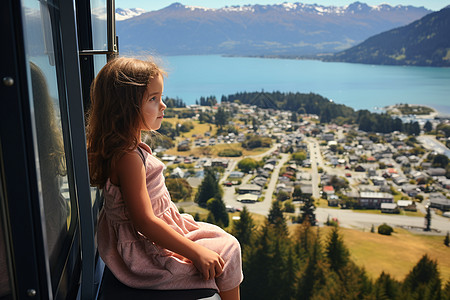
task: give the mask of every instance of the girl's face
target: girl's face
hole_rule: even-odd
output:
[[[160,128],[166,106],[162,100],[162,95],[164,87],[163,79],[162,75],[159,74],[151,80],[143,97],[142,106],[141,110],[143,118],[145,122],[141,127],[142,130],[156,130]]]

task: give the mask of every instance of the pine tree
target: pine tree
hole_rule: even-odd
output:
[[[283,215],[281,205],[279,201],[273,201],[272,204],[271,208],[268,215],[268,220],[269,224],[273,225],[274,227],[278,232],[278,234],[283,234],[281,235],[287,236],[288,235],[288,231],[286,221]]]
[[[433,128],[432,124],[429,120],[424,124],[424,127],[423,128],[425,132],[430,132]]]
[[[215,115],[215,123],[220,129],[227,124],[227,120],[228,118],[227,114],[223,109],[219,107],[219,108],[216,114]]]
[[[440,299],[441,293],[441,282],[439,272],[437,266],[437,262],[432,260],[425,254],[414,267],[406,277],[403,283],[403,295],[404,299]]]
[[[311,251],[312,247],[314,243],[314,235],[312,231],[311,225],[308,220],[304,220],[301,225],[297,228],[295,237],[297,238],[295,246],[296,246],[296,253],[298,257],[302,259],[308,256]]]
[[[442,299],[445,300],[450,300],[450,279],[446,284],[442,291]]]
[[[431,228],[431,210],[430,205],[427,205],[426,208],[425,223],[425,227],[424,231],[429,231],[431,230],[430,226]]]
[[[374,295],[376,299],[384,300],[384,299],[388,300],[389,299],[398,299],[400,290],[400,283],[391,277],[389,274],[382,272],[376,281],[374,285]]]
[[[220,199],[214,198],[212,198],[207,201],[207,207],[213,215],[215,222],[213,222],[221,227],[228,227],[229,223],[229,219],[225,204],[221,198]]]
[[[272,239],[269,226],[263,226],[256,239],[253,247],[246,250],[248,254],[243,256],[248,258],[243,261],[243,271],[246,278],[241,285],[241,291],[242,299],[268,299],[269,291],[268,267],[272,263],[273,249],[271,241]]]
[[[255,225],[253,219],[250,214],[246,206],[245,205],[240,214],[240,220],[234,221],[232,230],[232,234],[237,238],[240,243],[242,249],[242,253],[244,253],[247,247],[252,245],[253,243],[254,236],[253,232],[255,228]]]
[[[288,299],[292,298],[295,294],[295,286],[296,288],[298,277],[297,279],[298,267],[298,260],[292,248],[293,247],[288,247],[288,251],[286,259],[286,265],[285,269],[283,273],[282,280],[285,284],[280,290],[280,299]]]
[[[307,197],[304,204],[301,208],[301,216],[303,221],[307,219],[311,225],[311,226],[315,226],[316,224],[315,210],[314,199],[311,197]]]
[[[340,270],[345,267],[349,260],[349,251],[345,246],[341,236],[340,237],[338,229],[336,225],[332,230],[329,235],[328,240],[325,251],[326,256],[330,265],[330,267],[334,272],[339,273]]]
[[[306,268],[302,274],[299,280],[297,287],[297,292],[296,299],[303,300],[307,300],[311,298],[314,294],[314,289],[320,289],[325,283],[325,276],[326,272],[324,268],[321,260],[322,256],[319,238],[317,236],[314,242],[312,253],[310,254]]]
[[[448,231],[444,240],[444,246],[445,244],[448,248],[450,243],[449,233]]]
[[[205,175],[203,180],[201,184],[198,189],[196,196],[195,201],[200,206],[206,208],[208,199],[214,198],[221,199],[221,193],[219,185],[214,173],[213,169],[209,168],[205,168]]]

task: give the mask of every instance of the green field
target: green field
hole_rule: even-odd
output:
[[[353,261],[358,265],[364,267],[369,276],[375,279],[379,276],[382,271],[388,273],[398,280],[403,280],[424,254],[437,261],[441,277],[444,283],[450,279],[450,248],[443,245],[444,236],[434,236],[415,234],[403,229],[395,228],[395,233],[390,236],[381,235],[377,233],[365,232],[352,229],[341,228],[340,231],[344,238],[344,242],[351,254]],[[329,228],[324,228],[323,233],[328,232]],[[326,233],[321,236],[326,236]]]

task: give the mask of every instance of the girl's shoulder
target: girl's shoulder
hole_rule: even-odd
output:
[[[126,177],[135,177],[142,173],[144,167],[141,156],[139,155],[137,151],[131,151],[127,152],[119,158],[115,166],[111,171],[110,181],[115,185],[120,186],[120,179]],[[145,175],[145,170],[144,173]]]
[[[150,154],[152,154],[152,150],[151,149],[146,143],[141,142],[138,144],[138,148],[139,147],[144,150]]]

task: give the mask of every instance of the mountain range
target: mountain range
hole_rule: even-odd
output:
[[[443,67],[450,67],[450,5],[437,12],[431,13],[416,21],[408,25],[390,30],[371,37],[362,43],[351,48],[327,57],[322,58],[326,61],[337,61],[357,63],[375,64],[396,65],[434,66]]]
[[[327,6],[296,3],[287,3],[272,5],[256,5],[232,6],[216,9],[188,6],[176,3],[160,10],[142,13],[142,11],[129,11],[134,15],[129,19],[126,11],[122,10],[116,26],[119,39],[119,48],[122,53],[137,52],[143,51],[163,55],[199,55],[210,54],[233,55],[312,55],[322,53],[334,53],[347,49],[360,43],[372,36],[397,27],[406,25],[423,17],[432,12],[423,7],[382,5],[372,6],[359,2],[344,6]]]

